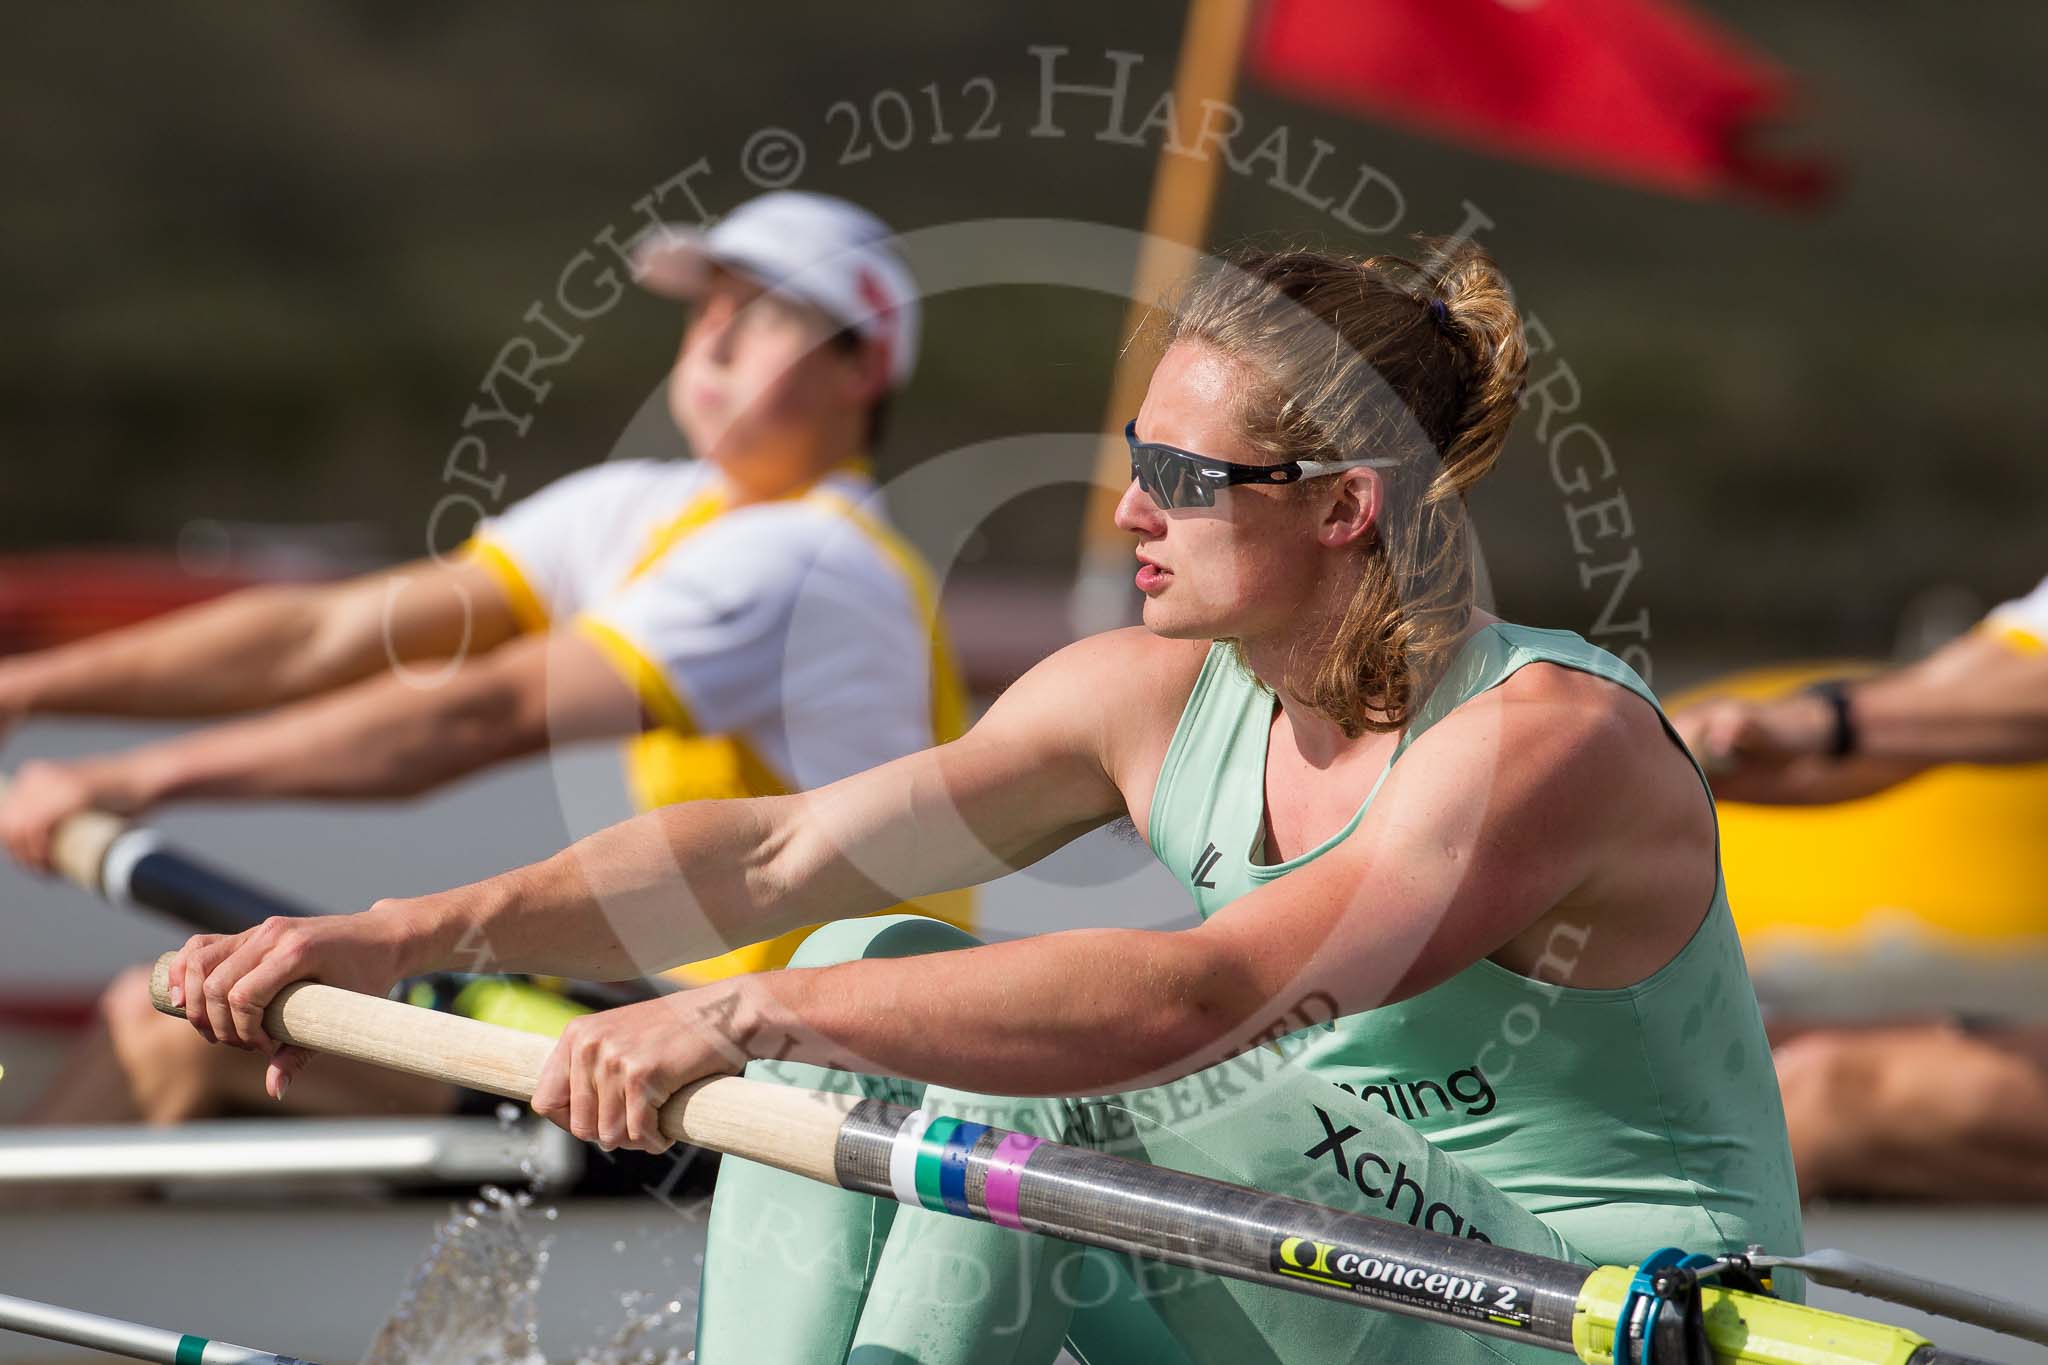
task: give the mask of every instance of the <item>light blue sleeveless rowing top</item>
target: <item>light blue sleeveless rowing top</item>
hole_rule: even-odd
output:
[[[1442,984],[1404,1001],[1337,1019],[1286,1039],[1287,1055],[1348,1091],[1384,1107],[1549,1224],[1580,1251],[1599,1260],[1635,1260],[1652,1225],[1659,1239],[1692,1250],[1737,1249],[1755,1242],[1787,1254],[1803,1246],[1798,1198],[1772,1059],[1717,867],[1712,903],[1695,934],[1667,965],[1625,989],[1581,989],[1560,983],[1578,944],[1554,938],[1560,970],[1532,980],[1482,957]],[[1593,673],[1657,705],[1645,682],[1623,662],[1572,633],[1498,623],[1471,635],[1392,752],[1387,767],[1346,826],[1314,849],[1281,863],[1261,863],[1265,764],[1275,697],[1240,668],[1227,645],[1212,646],[1168,749],[1150,810],[1149,840],[1156,855],[1183,881],[1203,916],[1311,861],[1352,833],[1395,762],[1440,718],[1534,662]]]

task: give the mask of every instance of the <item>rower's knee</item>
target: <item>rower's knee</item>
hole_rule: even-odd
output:
[[[926,916],[893,914],[846,919],[825,924],[808,936],[792,955],[789,965],[794,968],[825,966],[871,958],[897,958],[977,946],[980,940],[953,925]]]
[[[218,1070],[242,1058],[232,1049],[213,1047],[185,1022],[156,1011],[150,992],[150,966],[131,967],[116,976],[99,998],[99,1013],[136,1110],[145,1123],[174,1124],[209,1115],[218,1108]]]
[[[897,958],[975,946],[980,940],[953,925],[932,918],[907,914],[889,914],[836,921],[819,927],[800,944],[788,962],[791,968],[816,968],[866,959]],[[916,1105],[922,1088],[897,1079],[763,1056],[749,1063],[743,1073],[749,1078],[835,1093],[854,1094],[899,1104]]]
[[[190,1027],[155,1010],[149,989],[150,969],[144,966],[134,966],[120,972],[101,993],[97,1005],[101,1022],[118,1047],[125,1040],[131,1040],[153,1031],[162,1024],[192,1032]]]
[[[2011,1139],[2015,1094],[2041,1092],[2042,1082],[2030,1059],[1990,1045],[1946,1024],[1915,1027],[1819,1030],[1800,1035],[1773,1050],[1801,1194],[1807,1199],[1832,1193],[1921,1195],[1946,1193],[1943,1173],[1968,1170],[1972,1153]]]
[[[1772,1051],[1801,1189],[1810,1196],[1831,1187],[1836,1171],[1856,1165],[1871,1140],[1879,1077],[1864,1039],[1853,1030],[1808,1031]]]

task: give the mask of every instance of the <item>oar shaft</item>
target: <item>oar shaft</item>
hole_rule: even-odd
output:
[[[133,827],[124,830],[109,846],[101,865],[101,891],[112,902],[144,908],[170,917],[202,931],[229,934],[241,932],[275,916],[304,917],[312,911],[273,892],[242,881],[174,847],[153,829]]]
[[[1608,1360],[1633,1272],[1617,1267],[1588,1268],[1477,1241],[1457,1238],[919,1110],[727,1076],[703,1081],[678,1093],[660,1109],[660,1129],[670,1137],[843,1188],[948,1213],[1547,1347],[1598,1363]],[[542,1037],[312,983],[281,991],[264,1016],[271,1037],[324,1052],[530,1101],[552,1042]],[[1718,1360],[1756,1365],[1925,1365],[1962,1361],[1909,1332],[1716,1287],[1701,1288],[1704,1322]],[[168,1003],[168,953],[152,973],[152,993],[159,1010],[181,1014]]]
[[[0,1294],[0,1328],[163,1365],[306,1365],[297,1359],[163,1329]]]
[[[1574,1306],[1586,1269],[1470,1240],[1464,1241],[1078,1148],[930,1116],[898,1106],[722,1076],[689,1087],[663,1105],[659,1122],[664,1135],[840,1187],[1316,1295],[1426,1318],[1570,1352]],[[281,992],[265,1015],[266,1031],[281,1042],[530,1101],[552,1040],[318,984],[300,983]],[[168,1002],[168,953],[153,972],[152,993],[159,1009],[179,1014]]]
[[[527,1102],[531,1100],[554,1040],[542,1036],[315,983],[299,983],[281,991],[264,1015],[269,1036],[308,1049]],[[854,1099],[722,1076],[690,1087],[668,1101],[661,1111],[662,1130],[672,1139],[736,1154],[815,1180],[837,1184],[835,1165],[839,1128]],[[157,1009],[180,1016],[185,1012],[169,1003],[168,967],[174,955],[165,953],[153,968],[151,990]]]

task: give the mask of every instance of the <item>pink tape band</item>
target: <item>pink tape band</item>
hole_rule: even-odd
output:
[[[983,1196],[983,1204],[990,1219],[1000,1225],[1021,1230],[1023,1226],[1018,1214],[1018,1194],[1024,1167],[1032,1153],[1044,1139],[1019,1133],[1010,1133],[1003,1138],[989,1157]]]

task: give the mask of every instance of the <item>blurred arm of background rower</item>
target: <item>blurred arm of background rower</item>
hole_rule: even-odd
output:
[[[307,976],[369,990],[464,959],[464,945],[488,941],[499,971],[543,970],[595,981],[631,978],[811,923],[861,914],[1025,866],[1127,810],[1118,776],[1155,773],[1172,729],[1158,718],[1159,698],[1185,695],[1203,658],[1201,651],[1131,629],[1083,640],[1042,661],[1007,691],[964,737],[798,795],[680,803],[660,808],[597,832],[540,862],[440,894],[383,901],[359,914],[269,924],[231,938],[204,937],[186,945],[173,978],[192,991],[218,971],[220,992],[243,982],[237,1009],[257,1011],[286,983]]]
[[[423,561],[337,583],[272,585],[246,589],[117,631],[63,646],[0,661],[0,726],[37,713],[164,718],[218,716],[277,706],[365,678],[393,661],[412,661],[486,652],[516,634],[519,624],[499,582],[485,566],[469,560]]]
[[[1847,692],[1855,739],[1854,753],[1839,759],[1828,756],[1835,729],[1831,702],[1808,692],[1768,701],[1715,700],[1683,709],[1673,721],[1709,771],[1718,797],[1767,804],[1820,804],[1872,795],[1939,763],[2003,764],[2048,760],[2048,651],[2024,632],[2002,628],[1994,621],[1949,644],[1921,662],[1852,684]]]
[[[1773,1020],[1773,1048],[1801,1192],[1805,1199],[1833,1197],[1983,1200],[2048,1198],[2048,1031],[2037,1022],[1978,1018],[1966,1027],[1948,1019],[1841,1023],[1780,1018]],[[1681,712],[1674,721],[1712,770],[1716,794],[1742,802],[1819,804],[1869,795],[1940,763],[2012,763],[2048,760],[2048,580],[2029,596],[2000,606],[1978,628],[1916,664],[1854,683],[1848,694],[1857,753],[1840,761],[1825,755],[1833,736],[1832,704],[1807,694],[1767,703],[1708,702]]]
[[[51,835],[60,818],[86,806],[129,814],[180,798],[360,798],[416,795],[485,766],[562,742],[636,734],[646,723],[637,696],[596,645],[576,632],[557,631],[523,637],[478,658],[390,669],[322,696],[127,751],[68,763],[24,765],[0,810],[0,838],[24,865],[47,870]]]

